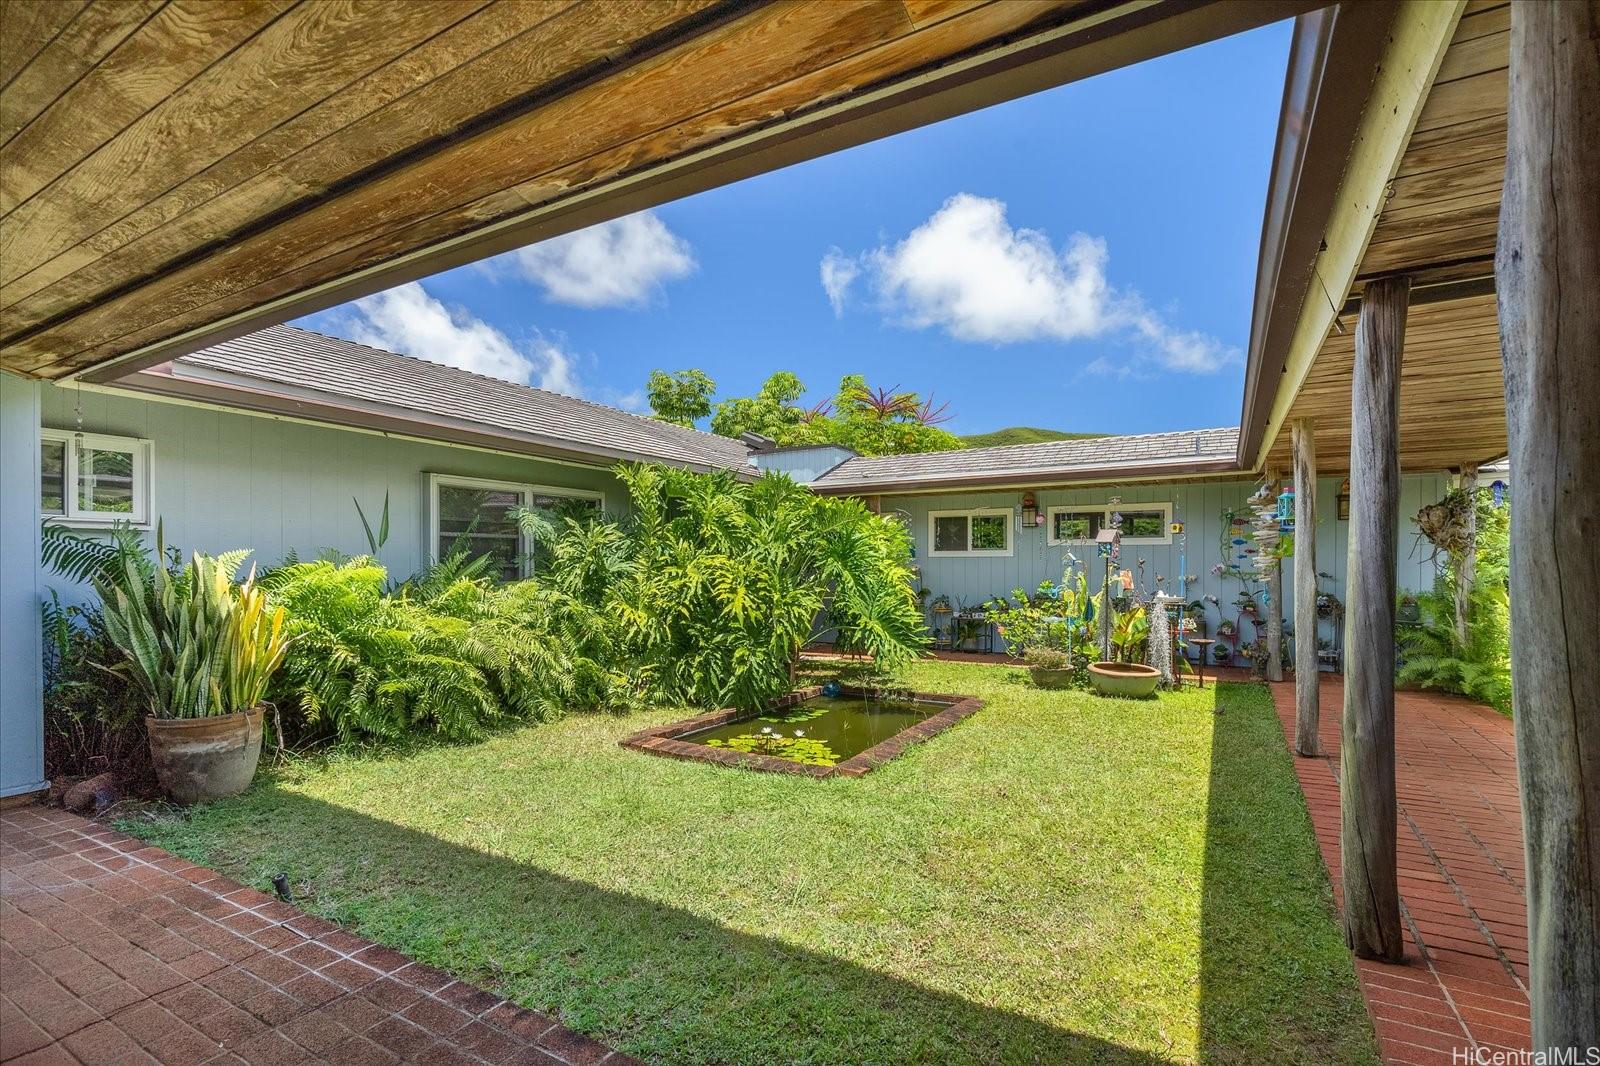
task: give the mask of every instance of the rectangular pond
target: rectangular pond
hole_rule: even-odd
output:
[[[719,711],[633,734],[620,742],[623,746],[653,754],[763,770],[818,776],[857,776],[900,753],[904,748],[934,735],[982,707],[981,700],[945,694],[900,693],[886,696],[845,686],[824,696],[819,685],[796,691],[762,712]]]

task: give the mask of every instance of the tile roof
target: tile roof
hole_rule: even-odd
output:
[[[1031,479],[1060,481],[1089,480],[1107,474],[1181,472],[1191,469],[1214,470],[1234,463],[1238,436],[1238,427],[1208,429],[1072,440],[881,457],[851,457],[813,483],[821,491],[878,490],[924,485],[951,485],[1025,481]]]
[[[739,441],[651,419],[567,395],[521,385],[287,325],[277,325],[176,359],[178,367],[217,371],[275,385],[369,403],[431,417],[442,417],[515,434],[532,434],[605,462],[618,457],[711,467],[745,469],[750,449]]]

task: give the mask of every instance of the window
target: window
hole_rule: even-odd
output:
[[[152,447],[148,440],[47,429],[41,432],[40,501],[42,514],[72,525],[108,524],[120,520],[143,526],[149,523],[149,493]]]
[[[949,511],[931,512],[929,518],[930,556],[949,556],[994,557],[1011,555],[1012,511],[1008,508],[987,508],[964,511]]]
[[[1064,507],[1053,507],[1048,509],[1048,543],[1052,545],[1082,542],[1092,542],[1098,534],[1105,518],[1104,509],[1079,509]]]
[[[603,494],[588,491],[430,474],[429,479],[430,539],[435,559],[443,559],[459,549],[474,557],[489,556],[495,560],[495,570],[504,581],[528,576],[531,550],[522,535],[514,514],[519,509],[556,513],[570,506],[603,507]]]
[[[1115,508],[1112,512],[1122,514],[1121,530],[1124,543],[1171,543],[1170,528],[1172,509],[1171,503],[1156,504],[1142,504],[1135,508]]]
[[[1121,514],[1121,534],[1125,543],[1162,544],[1171,543],[1170,526],[1173,507],[1170,503],[1142,503],[1136,506],[1073,507],[1069,506],[1048,508],[1048,544],[1055,545],[1092,542],[1101,530],[1110,527],[1112,514]]]

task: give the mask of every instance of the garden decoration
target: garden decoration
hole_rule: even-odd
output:
[[[1176,684],[1173,671],[1172,626],[1168,611],[1169,605],[1182,602],[1163,593],[1155,596],[1149,611],[1150,626],[1147,646],[1146,663],[1160,671],[1162,687],[1171,688]]]
[[[1277,516],[1280,533],[1293,533],[1295,520],[1295,494],[1292,488],[1287,488],[1277,497]]]
[[[1121,537],[1119,528],[1120,515],[1113,515],[1112,526],[1099,531],[1096,538],[1097,550],[1104,563],[1104,578],[1101,592],[1102,606],[1100,625],[1102,660],[1110,660],[1112,656],[1111,637],[1111,590],[1112,570],[1120,547]]]

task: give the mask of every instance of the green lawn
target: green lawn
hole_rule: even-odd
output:
[[[619,736],[684,712],[581,718],[506,732],[478,744],[336,760],[266,779],[240,799],[123,828],[257,886],[286,870],[312,910],[538,1009],[646,1060],[678,1063],[1375,1062],[1373,1040],[1289,759],[1265,688],[1230,684],[1139,703],[1034,690],[1017,669],[925,662],[906,677],[916,689],[978,695],[989,703],[973,717],[861,779],[816,781],[657,758],[617,748]]]

